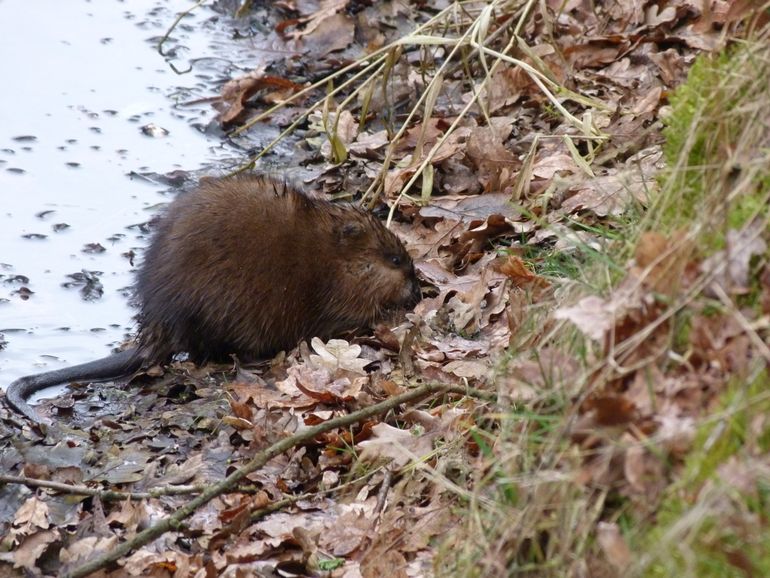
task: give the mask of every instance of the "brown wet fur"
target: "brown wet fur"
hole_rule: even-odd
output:
[[[419,288],[412,261],[399,239],[375,217],[353,206],[310,197],[282,181],[263,176],[252,176],[223,180],[208,180],[193,192],[181,195],[168,206],[138,272],[136,299],[139,309],[138,354],[147,361],[163,361],[178,352],[187,352],[194,361],[221,360],[235,353],[242,361],[262,358],[296,346],[299,341],[315,336],[326,338],[372,325],[388,310],[412,306],[419,298]]]
[[[61,383],[113,379],[130,373],[147,364],[165,362],[174,354],[187,352],[194,361],[225,360],[233,353],[243,362],[259,359],[296,346],[300,340],[314,337],[329,338],[346,331],[362,329],[375,323],[388,311],[412,306],[421,294],[412,262],[398,238],[373,216],[353,206],[312,198],[279,180],[259,175],[225,180],[208,180],[193,192],[179,196],[166,208],[138,273],[135,290],[139,327],[136,347],[95,361],[17,379],[6,389],[6,400],[15,410],[42,426],[45,422],[25,400],[36,391]]]

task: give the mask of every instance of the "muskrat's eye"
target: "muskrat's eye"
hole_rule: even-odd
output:
[[[399,268],[402,264],[402,258],[397,255],[393,255],[389,257],[390,262],[395,266]]]

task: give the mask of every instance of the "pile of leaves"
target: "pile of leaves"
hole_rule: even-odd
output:
[[[768,89],[745,81],[770,73],[768,50],[747,50],[739,69],[712,99],[679,91],[680,103],[668,101],[699,53],[721,51],[735,35],[761,34],[762,18],[744,3],[560,2],[295,2],[274,2],[268,51],[252,72],[226,83],[216,103],[218,121],[236,144],[271,136],[240,169],[277,162],[284,138],[295,138],[294,160],[310,173],[317,192],[354,199],[383,214],[414,255],[425,297],[407,317],[356,340],[312,341],[256,367],[173,365],[149,370],[124,388],[92,384],[42,406],[57,422],[41,430],[0,409],[0,496],[0,561],[48,575],[236,576],[272,573],[343,576],[506,575],[601,576],[678,564],[687,554],[661,556],[654,531],[629,532],[706,495],[714,499],[714,476],[752,495],[766,515],[767,460],[754,472],[738,455],[728,468],[696,469],[692,461],[717,447],[737,445],[718,425],[740,414],[747,456],[765,452],[769,427],[755,397],[767,381],[770,272],[767,256],[767,156],[770,134],[756,106],[725,106],[735,102],[768,104]],[[737,554],[733,543],[720,553],[734,567],[758,573],[759,562]],[[263,17],[262,8],[243,5],[241,25]],[[737,504],[718,502],[742,523]],[[662,116],[672,119],[665,151]],[[633,557],[631,542],[650,555]]]

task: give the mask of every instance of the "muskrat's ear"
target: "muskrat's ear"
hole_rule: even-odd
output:
[[[362,238],[365,234],[365,230],[362,224],[357,222],[349,222],[342,225],[339,230],[339,236],[342,241],[354,241]]]

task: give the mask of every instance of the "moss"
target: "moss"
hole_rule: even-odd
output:
[[[683,226],[703,225],[699,244],[704,255],[724,248],[725,232],[730,229],[739,229],[755,218],[767,218],[770,213],[767,201],[770,190],[770,170],[760,162],[753,166],[756,139],[755,126],[760,119],[767,99],[767,87],[755,81],[770,74],[770,65],[761,58],[754,58],[750,48],[740,47],[720,56],[700,56],[692,67],[686,83],[675,90],[670,98],[671,114],[666,118],[664,156],[672,173],[663,176],[665,192],[659,200],[654,220],[660,229],[667,232]],[[746,172],[751,171],[751,187],[736,187]]]

